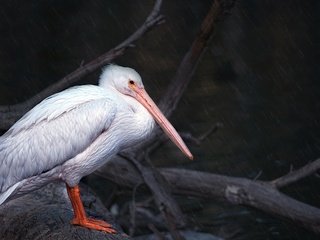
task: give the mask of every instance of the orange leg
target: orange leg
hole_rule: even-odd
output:
[[[69,197],[74,211],[74,218],[71,223],[75,225],[78,225],[91,229],[103,231],[109,233],[116,233],[116,230],[113,229],[111,225],[104,221],[90,218],[87,218],[86,215],[80,196],[80,190],[78,186],[72,187],[70,187],[66,184]]]

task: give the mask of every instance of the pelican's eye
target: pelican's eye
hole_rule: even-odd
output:
[[[129,88],[133,89],[136,85],[135,82],[136,81],[130,80],[128,82]]]

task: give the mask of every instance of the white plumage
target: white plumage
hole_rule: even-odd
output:
[[[59,180],[66,182],[69,195],[75,211],[75,224],[95,229],[112,232],[109,225],[89,220],[83,216],[83,209],[77,207],[80,200],[77,185],[82,177],[88,175],[111,159],[111,157],[120,151],[136,144],[143,139],[151,132],[155,119],[168,135],[186,155],[192,158],[191,153],[173,127],[162,114],[145,91],[140,76],[134,69],[111,65],[104,69],[100,79],[99,86],[89,85],[73,87],[51,96],[44,100],[27,113],[8,130],[0,139],[0,205],[10,199],[22,195],[39,188],[52,181]]]
[[[130,137],[137,141],[151,131],[153,120],[148,111],[134,101],[130,101],[130,106],[121,93],[108,88],[108,78],[114,84],[112,73],[119,69],[126,69],[118,66],[111,65],[105,69],[100,81],[100,86],[89,85],[74,87],[53,95],[44,100],[27,113],[8,130],[0,139],[0,205],[14,190],[7,191],[11,186],[20,187],[17,183],[24,181],[24,192],[42,187],[43,183],[34,181],[30,187],[26,186],[28,178],[36,176],[41,179],[41,174],[50,170],[52,174],[48,182],[59,178],[65,181],[71,186],[76,185],[82,177],[90,173],[103,164],[120,148],[126,147],[126,142],[130,141]],[[140,76],[129,68],[127,74],[122,74],[128,79],[134,79],[142,84]],[[122,141],[106,131],[109,128],[115,129],[118,135],[126,136],[127,140]],[[143,117],[148,120],[143,122],[139,121],[139,116],[133,112],[135,108],[143,113]],[[80,171],[75,169],[78,165],[85,165]],[[129,130],[133,122],[135,126],[134,131]],[[95,159],[87,163],[88,158]],[[138,134],[136,127],[141,128]],[[70,170],[78,172],[66,173]],[[93,149],[92,144],[99,148]],[[70,165],[75,161],[77,165]],[[99,144],[95,143],[99,138]]]

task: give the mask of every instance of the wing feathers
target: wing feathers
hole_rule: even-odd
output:
[[[105,91],[101,87],[88,85],[79,87],[71,88],[47,98],[31,110],[6,133],[0,139],[0,193],[7,191],[12,186],[23,179],[36,175],[49,170],[63,163],[86,149],[112,122],[116,113],[116,108],[114,103],[108,96]]]
[[[7,133],[11,134],[15,134],[22,130],[27,129],[38,123],[42,121],[50,121],[73,109],[78,107],[89,102],[107,98],[106,97],[106,92],[101,88],[97,86],[91,85],[87,85],[83,86],[78,86],[70,88],[58,93],[48,97],[41,102],[28,112],[18,121],[11,127]]]

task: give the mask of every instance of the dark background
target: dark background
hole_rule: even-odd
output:
[[[171,120],[178,130],[190,132],[197,137],[219,121],[224,126],[203,142],[201,146],[190,146],[196,161],[190,162],[178,154],[174,146],[169,144],[155,153],[152,160],[156,166],[182,167],[234,176],[254,178],[260,173],[260,180],[272,180],[315,159],[320,156],[320,108],[319,31],[320,1],[290,0],[286,1],[270,0],[247,0],[237,2],[232,12],[218,23],[214,36],[184,96]],[[35,1],[0,1],[0,104],[14,104],[27,99],[80,66],[105,52],[122,41],[140,26],[152,8],[154,1],[97,0],[93,1],[77,0],[59,0]],[[166,23],[149,33],[137,42],[136,48],[128,50],[124,56],[116,59],[115,63],[135,68],[142,76],[147,90],[154,99],[158,100],[173,76],[178,65],[191,43],[212,1],[185,0],[167,1],[163,3],[162,12],[166,17]],[[190,215],[200,230],[235,239],[316,239],[315,235],[284,220],[275,218],[251,209],[200,200],[189,201]],[[319,176],[311,176],[284,189],[285,193],[309,204],[320,207]],[[97,83],[100,70],[84,78],[80,83]]]

